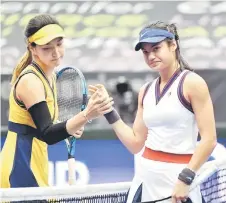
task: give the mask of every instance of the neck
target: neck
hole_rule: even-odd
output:
[[[51,77],[54,70],[54,67],[51,67],[47,66],[38,59],[36,58],[33,59],[33,60],[37,65],[38,63],[38,65],[42,70],[45,74],[47,78]]]
[[[168,81],[172,76],[175,72],[177,70],[178,70],[180,66],[178,62],[177,61],[170,66],[170,67],[163,70],[159,72],[161,78],[161,82],[165,83],[169,82]]]

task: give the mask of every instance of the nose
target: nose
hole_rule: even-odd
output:
[[[148,56],[148,60],[151,61],[155,59],[155,54],[152,52],[150,52]]]
[[[55,58],[59,58],[60,54],[58,47],[55,47],[53,50],[52,56]]]

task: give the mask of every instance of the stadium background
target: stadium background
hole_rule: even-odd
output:
[[[102,83],[107,87],[115,99],[116,107],[125,121],[130,124],[133,122],[136,105],[136,98],[139,88],[147,81],[151,81],[156,77],[156,73],[150,71],[143,61],[142,54],[134,51],[134,45],[141,27],[152,21],[159,20],[176,23],[180,29],[181,45],[183,56],[195,70],[199,74],[207,81],[214,105],[218,138],[218,142],[226,146],[226,50],[226,1],[204,1],[200,2],[174,1],[123,1],[119,2],[111,1],[42,1],[2,1],[1,10],[1,137],[1,147],[4,142],[7,129],[8,99],[10,88],[10,80],[12,71],[17,61],[26,49],[23,36],[23,29],[30,18],[39,13],[49,13],[55,15],[64,27],[68,38],[66,42],[67,50],[64,62],[61,67],[72,65],[82,69],[89,84]],[[78,141],[76,152],[78,184],[131,181],[134,174],[134,157],[121,144],[104,119],[100,118],[87,126],[83,138]],[[50,184],[55,185],[66,184],[67,168],[67,155],[65,144],[62,142],[49,148],[50,170]]]

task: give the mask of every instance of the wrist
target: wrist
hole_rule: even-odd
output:
[[[85,111],[82,111],[83,116],[89,124],[90,122],[91,124],[92,120],[91,118],[89,118],[87,111],[88,110],[83,110]]]
[[[191,185],[196,175],[196,173],[190,169],[188,168],[184,168],[181,172],[178,177],[178,179],[185,183],[187,185]]]
[[[119,120],[121,119],[118,113],[114,108],[112,111],[104,115],[104,116],[108,122],[109,124],[113,124]]]

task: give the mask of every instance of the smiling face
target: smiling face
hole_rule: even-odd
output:
[[[167,41],[163,41],[161,42],[156,44],[146,43],[142,43],[142,48],[141,48],[143,53],[144,59],[147,65],[152,69],[157,71],[161,71],[167,68],[171,67],[171,66],[175,61],[175,51],[177,47],[176,43],[173,41],[169,43]]]
[[[44,45],[41,45],[31,46],[30,50],[31,50],[33,57],[34,57],[44,65],[45,67],[50,68],[56,67],[60,65],[61,62],[65,52],[64,44],[63,39],[64,38],[60,37],[52,40],[48,43]]]

